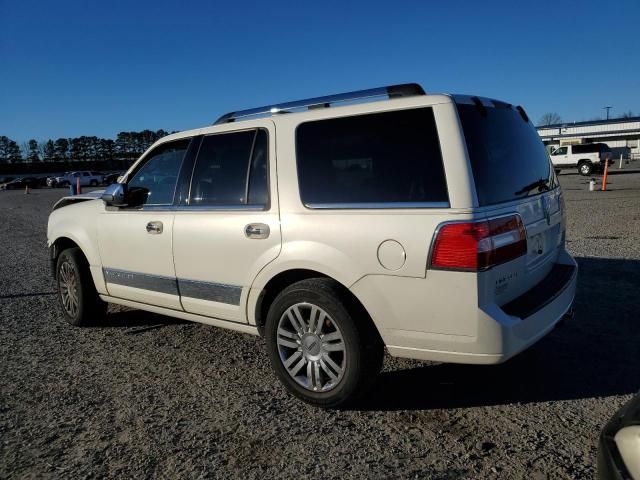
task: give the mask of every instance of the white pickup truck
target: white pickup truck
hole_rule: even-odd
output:
[[[567,145],[557,147],[550,152],[550,157],[553,165],[557,172],[562,169],[577,167],[579,173],[583,175],[589,175],[595,170],[603,170],[606,161],[609,161],[609,166],[613,163],[611,151],[609,147],[603,143],[591,143],[589,144]]]

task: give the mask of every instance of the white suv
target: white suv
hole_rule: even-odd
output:
[[[539,340],[572,311],[578,266],[565,249],[565,221],[562,194],[544,147],[522,107],[484,98],[453,95],[426,95],[418,85],[408,84],[275,105],[224,115],[212,126],[171,135],[155,143],[120,180],[101,194],[63,198],[49,217],[48,242],[62,309],[68,321],[78,326],[98,319],[110,302],[264,337],[274,371],[292,393],[310,403],[331,408],[354,399],[373,381],[382,361],[384,345],[392,356],[459,363],[492,364],[503,362]]]
[[[610,148],[606,144],[600,143],[584,144],[560,146],[550,151],[550,157],[553,165],[556,171],[567,168],[576,168],[581,175],[589,175],[594,171],[602,171],[606,161],[612,166],[613,162]]]

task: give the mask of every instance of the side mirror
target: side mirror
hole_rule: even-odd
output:
[[[105,190],[101,197],[107,206],[112,206],[119,207],[126,206],[125,198],[127,189],[125,184],[115,183],[108,186]]]

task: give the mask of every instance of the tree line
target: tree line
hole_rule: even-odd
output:
[[[135,132],[119,132],[115,139],[107,139],[94,136],[83,136],[72,138],[61,138],[42,141],[31,139],[19,146],[17,142],[5,136],[0,136],[0,164],[49,162],[92,161],[106,161],[119,160],[132,161],[136,159],[154,142],[170,133],[161,129],[156,131],[146,130]]]
[[[548,112],[543,114],[539,121],[538,120],[537,126],[546,126],[555,125],[559,124],[563,122],[562,117],[558,113],[554,112]],[[616,117],[611,117],[611,119],[617,118],[622,119],[634,118],[634,114],[631,110],[627,110],[629,111],[624,112]],[[592,121],[600,121],[604,119],[601,117],[594,117],[589,120]]]

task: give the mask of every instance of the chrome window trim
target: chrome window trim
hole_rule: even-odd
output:
[[[305,207],[312,209],[405,209],[409,208],[413,209],[426,208],[450,208],[450,202],[373,202],[367,203],[363,202],[361,203],[304,203]]]
[[[263,212],[268,210],[265,205],[252,205],[240,204],[238,205],[222,205],[218,206],[214,205],[153,205],[148,208],[141,209],[140,211],[157,211],[162,212],[181,211],[192,212],[197,211],[201,212],[212,211],[210,212],[219,211],[235,212],[240,211]]]

